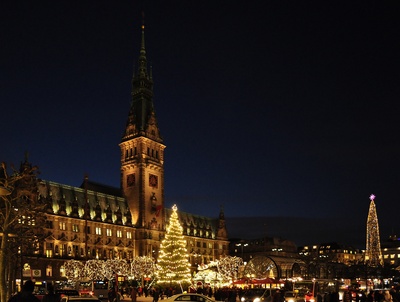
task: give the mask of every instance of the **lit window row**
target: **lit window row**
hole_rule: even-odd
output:
[[[126,149],[125,152],[125,159],[127,159],[131,157],[133,157],[137,155],[137,147],[135,146],[134,148]]]
[[[55,255],[56,256],[61,256],[63,257],[68,256],[77,257],[77,258],[81,257],[85,257],[84,248],[77,245],[73,245],[71,246],[66,244],[56,245],[52,243],[46,243],[46,248],[45,253],[47,258],[51,258]],[[133,259],[133,251],[124,251],[120,250],[116,251],[114,249],[88,248],[87,254],[90,258],[103,259],[112,259],[116,258],[121,259]]]

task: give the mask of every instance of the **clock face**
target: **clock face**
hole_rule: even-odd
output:
[[[158,177],[156,175],[150,174],[149,177],[149,184],[152,188],[153,187],[157,188],[158,186]]]
[[[127,186],[130,187],[134,186],[135,184],[135,174],[130,174],[128,175],[127,176]]]

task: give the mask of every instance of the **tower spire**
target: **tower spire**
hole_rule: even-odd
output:
[[[122,141],[130,140],[132,138],[141,136],[146,137],[161,143],[163,141],[159,131],[158,125],[153,102],[153,87],[152,70],[150,67],[150,74],[148,70],[145,43],[145,35],[144,31],[145,27],[144,22],[144,15],[143,17],[143,22],[141,26],[141,39],[137,70],[138,71],[133,73],[132,84],[132,101],[125,130],[123,134]]]
[[[150,228],[160,231],[164,229],[164,197],[163,193],[164,187],[164,152],[165,146],[159,130],[153,99],[153,81],[151,75],[151,70],[147,65],[146,51],[145,46],[144,21],[141,27],[141,39],[139,43],[139,57],[137,63],[137,69],[132,78],[131,103],[126,125],[120,145],[121,151],[121,185],[125,198],[127,199],[132,219],[132,224],[141,228]],[[148,244],[144,242],[140,244],[144,248]],[[147,237],[143,237],[145,242]]]
[[[145,27],[144,22],[141,27],[141,43],[139,61],[139,66],[138,75],[141,77],[147,77],[147,62],[145,44],[145,34],[144,29],[145,31]]]

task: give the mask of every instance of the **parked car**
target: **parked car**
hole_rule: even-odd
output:
[[[296,291],[286,291],[284,294],[284,298],[285,302],[305,302],[305,300],[304,296],[303,296]]]
[[[77,290],[69,289],[56,289],[55,292],[57,294],[61,296],[61,297],[68,296],[79,296],[79,292]]]
[[[240,302],[265,302],[270,295],[270,293],[268,289],[260,288],[251,288],[253,289],[248,289],[242,296],[240,300],[242,301]]]
[[[81,295],[79,296],[65,296],[61,298],[61,302],[102,302],[96,296],[88,295]]]
[[[164,302],[184,301],[185,302],[215,302],[215,301],[206,296],[200,294],[192,293],[184,293],[182,294],[178,294],[162,300]]]

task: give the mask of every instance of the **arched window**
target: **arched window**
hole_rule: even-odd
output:
[[[52,275],[52,266],[51,265],[47,265],[46,270],[46,276],[51,277]]]

